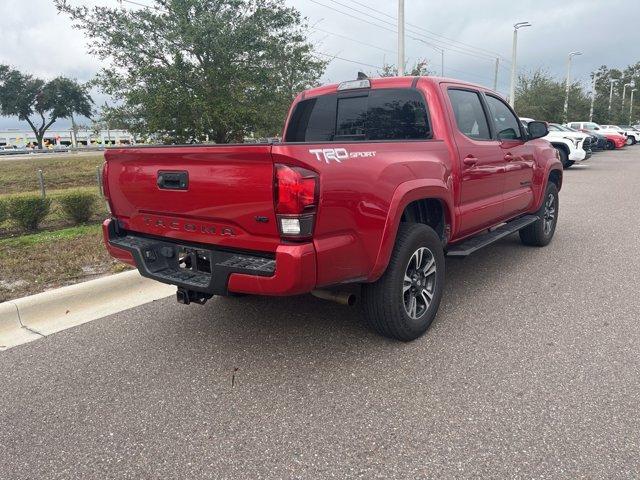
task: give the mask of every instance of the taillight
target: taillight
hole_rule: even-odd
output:
[[[317,173],[303,168],[281,164],[275,164],[275,208],[279,230],[282,237],[300,239],[312,237],[319,194],[319,178]]]
[[[108,162],[105,161],[103,165],[102,172],[102,193],[106,201],[107,207],[110,214],[113,214],[113,209],[111,208],[110,197],[110,193],[108,185]]]

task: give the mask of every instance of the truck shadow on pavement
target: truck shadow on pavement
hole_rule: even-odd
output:
[[[265,340],[308,348],[312,344],[368,344],[376,348],[383,344],[398,346],[402,343],[380,337],[368,328],[360,304],[350,307],[336,304],[307,295],[281,298],[253,296],[222,298],[214,298],[203,307],[197,306],[189,307],[189,319],[196,322],[193,326],[203,330],[210,342],[215,338],[221,338],[235,345],[248,348],[262,344]],[[428,333],[423,338],[433,337],[443,328],[456,328],[455,306],[461,302],[473,303],[476,296],[481,296],[487,286],[501,281],[506,270],[515,270],[528,261],[525,253],[535,251],[521,244],[517,235],[513,235],[463,260],[447,259],[447,273],[446,286],[440,310]],[[177,325],[186,325],[180,321]]]

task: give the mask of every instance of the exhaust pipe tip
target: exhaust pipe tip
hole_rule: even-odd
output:
[[[354,293],[350,292],[343,292],[327,290],[314,290],[310,293],[314,296],[318,298],[330,301],[343,305],[349,306],[353,306],[357,301],[357,297]]]
[[[352,293],[349,293],[345,295],[347,295],[346,302],[347,306],[353,306],[355,305],[357,301],[357,297],[356,295]]]

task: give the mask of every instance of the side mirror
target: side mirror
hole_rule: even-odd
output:
[[[601,129],[598,127],[594,127],[594,131],[595,129],[596,131]]]
[[[541,138],[545,136],[549,133],[547,124],[545,122],[537,121],[533,121],[528,124],[529,138],[530,140],[533,139]]]

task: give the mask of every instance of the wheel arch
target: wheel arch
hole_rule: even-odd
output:
[[[563,172],[560,170],[556,169],[552,169],[549,173],[547,179],[548,177],[548,182],[552,182],[553,183],[557,186],[558,190],[559,191],[560,191],[562,187],[563,177]]]
[[[424,198],[413,201],[406,205],[401,215],[400,223],[418,223],[430,226],[436,233],[442,241],[446,241],[446,228],[447,222],[446,207],[440,198]]]
[[[555,141],[551,142],[551,143],[554,148],[558,148],[563,150],[567,155],[567,156],[570,155],[570,147],[566,144],[562,142]]]
[[[426,224],[432,227],[442,240],[444,246],[447,242],[450,232],[455,230],[455,220],[453,198],[451,188],[443,181],[412,180],[399,185],[394,193],[389,209],[377,257],[373,267],[366,281],[375,281],[384,273],[390,258],[400,224],[403,220]]]

